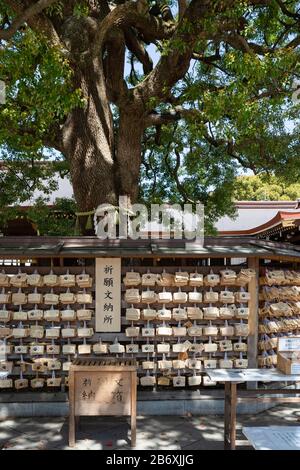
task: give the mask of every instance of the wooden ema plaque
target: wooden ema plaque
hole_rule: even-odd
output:
[[[69,402],[70,406],[69,425],[69,446],[74,448],[76,439],[75,434],[75,418],[82,416],[131,416],[131,446],[135,448],[136,442],[136,391],[137,385],[135,360],[128,359],[108,358],[103,359],[86,358],[75,360],[70,367],[69,376]]]

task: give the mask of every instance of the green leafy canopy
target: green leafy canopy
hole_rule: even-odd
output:
[[[57,173],[66,174],[68,165],[54,149],[52,139],[55,128],[73,107],[82,105],[81,91],[72,87],[72,71],[68,62],[58,48],[50,47],[44,36],[27,28],[15,35],[12,41],[8,42],[4,47],[0,47],[0,79],[6,83],[6,102],[0,106],[0,158],[3,162],[5,171],[0,171],[0,206],[6,206],[10,204],[18,204],[30,199],[34,191],[38,190],[48,194],[57,188]],[[1,2],[0,9],[0,21],[10,12]]]
[[[262,174],[258,176],[241,176],[237,178],[234,190],[234,197],[236,201],[247,200],[254,200],[252,201],[265,200],[275,201],[286,200],[295,201],[300,199],[300,183],[287,184],[286,179],[265,174]]]
[[[207,231],[213,232],[214,222],[223,215],[234,213],[233,200],[242,197],[257,198],[264,197],[263,189],[247,189],[237,177],[250,169],[260,183],[260,174],[269,176],[269,198],[294,197],[298,190],[277,191],[277,177],[291,185],[296,184],[300,176],[299,153],[299,104],[292,102],[293,80],[300,76],[299,63],[299,46],[293,43],[299,36],[299,19],[295,18],[300,9],[300,1],[286,1],[289,15],[280,6],[280,2],[273,0],[264,5],[249,6],[248,1],[236,1],[231,9],[214,16],[207,16],[203,22],[203,34],[199,36],[188,72],[170,91],[170,98],[162,103],[153,96],[148,102],[148,113],[169,116],[164,123],[147,128],[144,135],[140,179],[140,202],[201,202],[205,204]],[[7,83],[7,103],[0,106],[0,135],[1,157],[9,171],[0,175],[0,205],[5,206],[27,200],[35,189],[44,189],[49,192],[55,187],[55,171],[68,172],[68,165],[61,154],[55,154],[55,129],[63,123],[71,110],[84,104],[81,91],[74,86],[72,67],[60,49],[49,45],[45,37],[26,27],[0,47],[0,78]],[[185,52],[186,42],[161,39],[154,42],[143,40],[149,55],[167,57],[172,47]],[[126,81],[130,89],[148,78],[137,64],[138,60],[127,51]],[[80,18],[90,15],[90,2],[77,1],[72,14]],[[57,2],[45,14],[59,18],[64,14],[63,2]],[[14,17],[6,2],[0,2],[0,23],[8,16]],[[188,34],[194,26],[188,22],[183,22],[180,28]],[[164,2],[170,5],[176,18],[177,2]],[[56,166],[39,164],[46,159],[56,162]],[[116,111],[115,124],[117,134],[118,115]],[[156,3],[148,1],[150,8]],[[223,24],[233,25],[226,29]]]

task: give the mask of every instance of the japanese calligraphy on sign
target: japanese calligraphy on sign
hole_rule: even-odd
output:
[[[96,332],[120,332],[121,328],[121,258],[97,258],[96,261]]]
[[[76,412],[79,414],[83,413],[88,415],[97,411],[97,414],[111,414],[130,415],[130,374],[125,372],[112,373],[108,372],[78,372],[76,376],[75,385],[75,394]]]

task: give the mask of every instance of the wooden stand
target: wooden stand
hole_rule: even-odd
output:
[[[295,388],[291,389],[261,389],[242,391],[237,388],[238,383],[248,383],[261,381],[284,382],[296,383],[300,381],[300,375],[285,375],[276,369],[269,370],[267,369],[249,369],[241,370],[217,369],[208,371],[208,375],[212,381],[225,383],[224,404],[224,450],[236,450],[236,424],[237,404],[240,403],[252,402],[250,401],[269,403],[287,403],[300,402],[300,389]],[[286,395],[293,395],[292,397],[284,396]]]
[[[76,442],[75,429],[75,421],[78,426],[80,416],[131,416],[131,447],[136,447],[136,406],[137,386],[136,367],[135,360],[112,358],[99,359],[89,358],[75,360],[70,367],[69,376],[69,404],[70,408],[69,417],[69,446],[74,447]]]

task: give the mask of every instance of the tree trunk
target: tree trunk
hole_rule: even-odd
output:
[[[119,192],[120,195],[126,195],[132,203],[136,202],[138,197],[141,160],[141,146],[144,127],[143,126],[143,112],[137,107],[133,106],[120,111],[120,116],[118,133],[117,152],[116,157],[118,166]]]
[[[85,106],[74,110],[69,116],[63,128],[62,148],[64,154],[69,161],[71,178],[75,199],[80,211],[85,212],[97,208],[99,204],[106,203],[117,205],[119,195],[128,196],[131,202],[137,201],[141,158],[141,143],[143,132],[143,114],[138,106],[130,106],[120,111],[120,118],[116,149],[115,151],[113,124],[111,111],[106,93],[106,86],[100,61],[96,58],[90,67],[80,70],[75,70],[74,83],[75,87],[81,89],[86,100]]]
[[[63,136],[62,140],[63,152],[70,164],[70,172],[75,198],[80,211],[89,211],[94,209],[101,203],[117,204],[118,194],[115,178],[114,142],[112,117],[106,94],[103,72],[99,61],[96,59],[83,70],[75,70],[74,79],[74,86],[82,90],[86,103],[83,108],[76,108],[69,116],[63,128]]]

